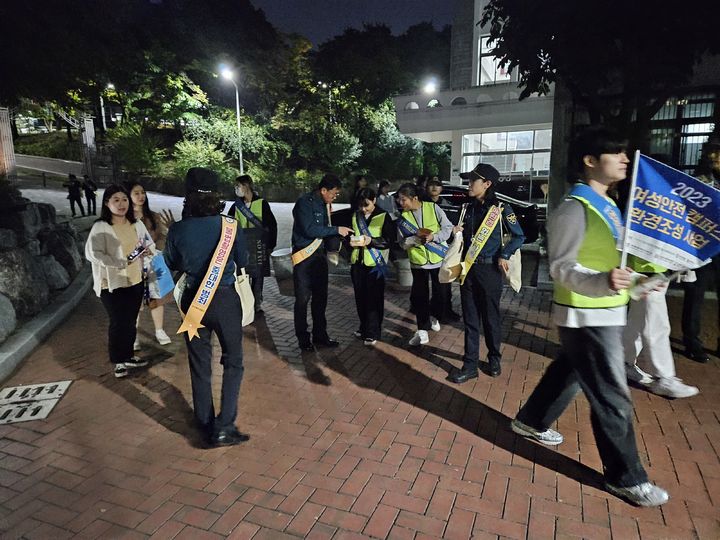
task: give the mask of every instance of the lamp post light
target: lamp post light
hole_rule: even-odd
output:
[[[243,175],[244,171],[242,147],[240,113],[239,94],[239,90],[234,78],[234,74],[229,68],[222,68],[221,73],[222,77],[232,83],[235,89],[236,101],[236,116],[238,136],[238,151],[240,174]]]
[[[107,130],[105,110],[103,96],[101,91],[99,98],[100,96],[100,104],[102,121],[103,133]],[[112,90],[115,88],[113,84],[112,83],[108,83],[106,87],[107,89]]]
[[[423,89],[424,93],[432,95],[433,93],[434,95],[437,90],[437,83],[433,80],[429,80],[425,85]]]
[[[328,95],[328,114],[329,120],[332,124],[333,119],[332,118],[332,96],[331,94],[332,90],[332,86],[327,83],[322,81],[318,81],[317,85],[323,89],[327,89]]]

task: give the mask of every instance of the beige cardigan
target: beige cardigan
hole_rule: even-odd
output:
[[[128,286],[127,275],[123,271],[128,265],[126,257],[122,250],[121,243],[114,231],[113,227],[104,221],[97,221],[92,227],[85,245],[85,257],[92,264],[93,282],[93,288],[97,296],[101,295],[103,281],[105,281],[110,292],[118,288]],[[138,241],[145,238],[150,253],[155,254],[155,246],[144,224],[138,220],[133,224],[137,233]]]

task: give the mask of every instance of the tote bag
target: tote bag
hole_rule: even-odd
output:
[[[508,271],[503,273],[507,282],[516,293],[520,291],[522,284],[522,279],[521,254],[519,247],[513,254],[508,261]],[[502,245],[504,246],[506,242],[503,227],[503,219],[501,218],[500,223],[501,231]]]
[[[253,323],[255,315],[254,306],[254,297],[250,282],[250,278],[246,273],[243,267],[240,275],[236,276],[235,287],[237,293],[241,301],[243,317],[242,322],[242,326],[246,326]],[[175,285],[173,295],[182,317],[184,318],[185,315],[181,307],[181,301],[186,285],[186,274],[182,274]]]
[[[240,298],[242,306],[242,325],[246,326],[254,322],[255,312],[255,301],[251,286],[250,277],[246,272],[244,268],[240,268],[240,275],[236,275],[235,288]]]
[[[463,240],[462,232],[458,232],[454,234],[454,238],[442,262],[438,272],[438,279],[440,283],[450,283],[456,280],[462,274],[462,262]],[[463,221],[467,205],[463,204],[458,223],[460,226]]]

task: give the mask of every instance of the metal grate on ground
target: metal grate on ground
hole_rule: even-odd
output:
[[[0,424],[8,424],[43,419],[47,418],[50,413],[66,392],[73,380],[65,380],[56,382],[10,387],[0,390]]]

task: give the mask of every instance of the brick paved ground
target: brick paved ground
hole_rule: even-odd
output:
[[[459,328],[445,327],[419,355],[404,346],[412,328],[405,293],[387,292],[386,341],[370,350],[349,336],[356,324],[351,290],[344,280],[331,285],[330,325],[344,346],[338,351],[299,356],[293,340],[291,300],[277,296],[274,280],[268,280],[267,317],[248,329],[245,340],[246,374],[242,389],[239,425],[253,437],[242,447],[204,450],[190,427],[189,380],[184,347],[179,340],[165,350],[151,345],[143,352],[153,360],[151,368],[123,381],[113,378],[104,352],[106,319],[98,299],[89,295],[68,321],[45,342],[4,386],[74,378],[72,386],[48,420],[0,426],[0,528],[3,538],[222,538],[440,538],[720,538],[720,389],[717,359],[703,366],[677,356],[678,374],[701,388],[701,396],[672,402],[634,389],[638,443],[651,477],[669,489],[673,500],[661,509],[634,509],[600,490],[599,461],[590,428],[587,402],[580,397],[558,422],[567,442],[552,450],[516,437],[507,426],[556,350],[557,336],[548,323],[549,293],[528,289],[518,296],[504,295],[504,371],[497,380],[484,376],[459,388],[444,381],[449,369],[460,364],[463,337]],[[179,320],[173,312],[166,327],[175,328]]]

